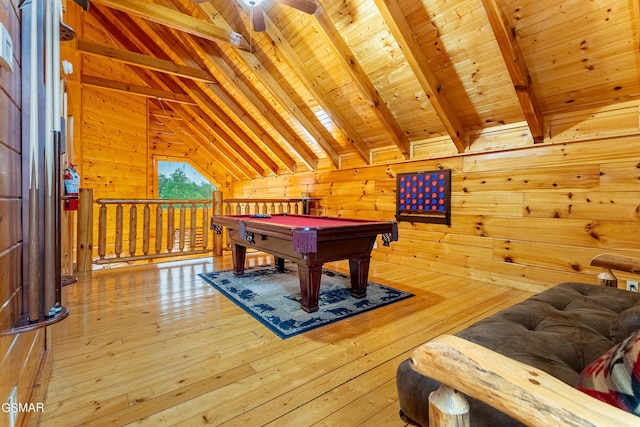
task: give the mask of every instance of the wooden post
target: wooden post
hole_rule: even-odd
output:
[[[91,271],[92,262],[93,238],[93,189],[89,189],[81,188],[79,192],[78,228],[77,237],[77,268],[79,273],[82,273]]]
[[[100,204],[99,212],[98,233],[98,255],[100,259],[104,259],[106,255],[106,243],[107,221],[107,209],[105,204]]]
[[[602,272],[597,276],[598,278],[598,284],[601,286],[613,287],[617,287],[617,279],[616,277],[609,268],[604,268]]]
[[[301,196],[302,202],[302,214],[306,215],[310,215],[310,193],[308,192],[302,192]]]
[[[213,215],[222,215],[223,203],[223,193],[220,191],[214,191],[212,194],[212,205]],[[223,248],[223,235],[214,233],[213,236],[213,256],[216,257],[222,256]]]
[[[429,394],[429,425],[443,427],[469,427],[470,423],[469,414],[469,404],[463,394],[445,385],[442,384],[440,388]]]

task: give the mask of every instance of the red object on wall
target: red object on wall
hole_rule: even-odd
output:
[[[73,164],[69,164],[69,167],[65,170],[63,178],[64,182],[64,188],[65,192],[64,201],[64,210],[78,210],[78,200],[80,179],[78,174]]]

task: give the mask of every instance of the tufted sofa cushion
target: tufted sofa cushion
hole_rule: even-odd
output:
[[[620,289],[579,283],[563,283],[531,297],[525,301],[503,310],[455,334],[460,337],[483,346],[513,359],[540,369],[573,386],[584,367],[606,352],[616,344],[610,334],[633,328],[633,315],[631,321],[624,319],[620,325],[619,315],[640,302],[640,294]],[[438,388],[440,384],[413,371],[409,365],[409,360],[405,360],[398,368],[396,379],[402,416],[405,421],[417,425],[428,425],[428,394]],[[479,401],[470,398],[470,419],[474,426],[519,425],[521,424]]]

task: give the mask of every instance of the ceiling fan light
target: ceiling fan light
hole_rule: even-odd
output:
[[[241,0],[243,4],[244,4],[248,7],[255,7],[259,6],[263,4],[264,0]]]

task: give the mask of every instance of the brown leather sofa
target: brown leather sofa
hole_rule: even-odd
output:
[[[564,283],[551,288],[515,305],[486,318],[459,332],[455,336],[547,373],[568,385],[573,386],[583,368],[640,327],[640,294],[616,288],[579,283]],[[407,423],[424,426],[429,425],[429,394],[439,388],[442,383],[416,372],[410,359],[406,359],[398,368],[396,379],[402,418]],[[520,422],[478,399],[468,397],[471,426],[520,426]],[[479,381],[469,377],[468,381]]]

